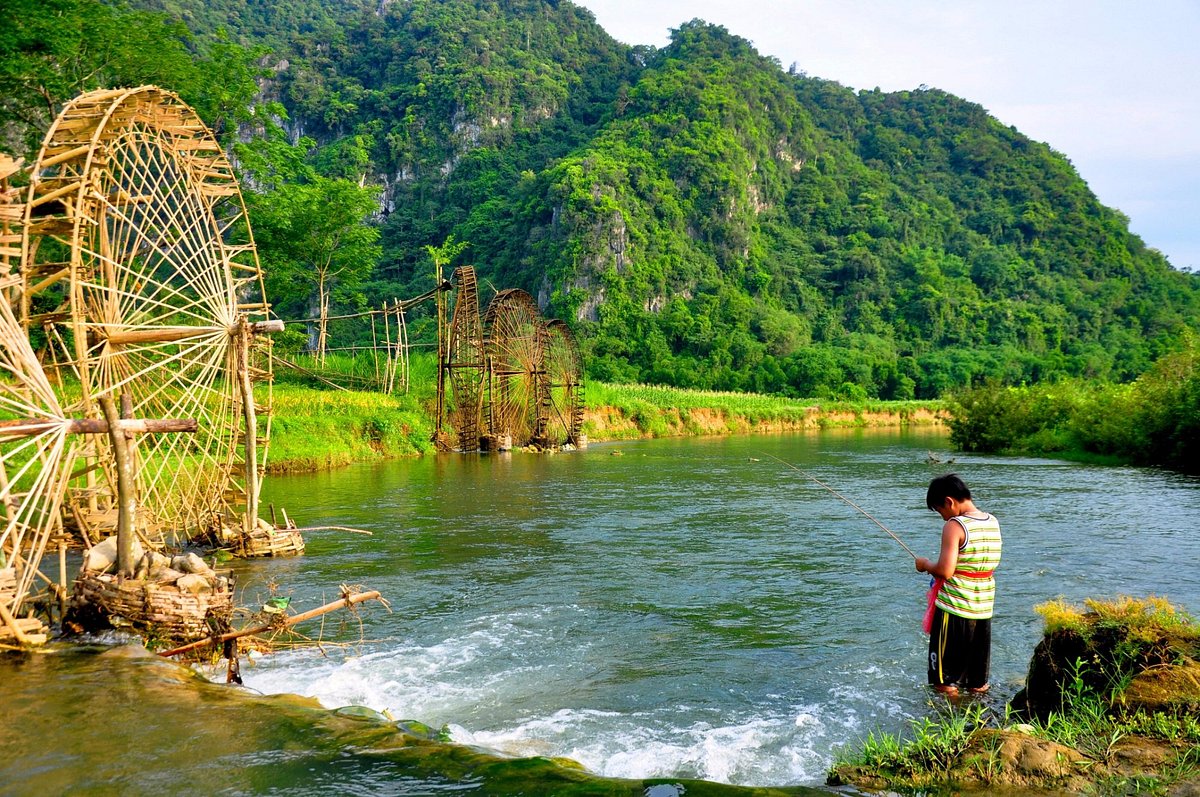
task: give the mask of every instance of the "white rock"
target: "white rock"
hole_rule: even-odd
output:
[[[117,544],[117,539],[115,535],[94,546],[84,555],[83,569],[90,572],[103,573],[111,569],[116,565],[118,557]],[[135,539],[132,542],[133,561],[137,562],[143,558],[144,551],[139,541]]]
[[[168,567],[157,567],[150,570],[149,574],[150,580],[166,584],[175,583],[186,574]]]
[[[173,568],[184,573],[210,576],[213,571],[201,558],[194,553],[188,553],[180,555],[174,557],[171,563]]]
[[[213,591],[212,587],[208,580],[205,576],[198,574],[189,574],[181,577],[175,582],[177,586],[181,591],[196,595]]]

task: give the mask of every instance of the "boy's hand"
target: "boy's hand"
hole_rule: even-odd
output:
[[[917,572],[927,572],[930,563],[928,559],[921,557],[917,557],[915,560],[915,568]]]

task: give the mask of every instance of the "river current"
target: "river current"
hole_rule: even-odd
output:
[[[1200,611],[1200,538],[1192,531],[1200,511],[1200,481],[1164,471],[952,453],[938,430],[916,429],[628,442],[552,455],[445,455],[269,480],[264,498],[304,525],[338,525],[370,530],[370,536],[333,530],[309,532],[305,557],[238,564],[243,604],[259,603],[273,590],[300,612],[336,597],[341,583],[381,590],[391,610],[367,603],[352,624],[338,613],[308,631],[338,645],[284,651],[243,663],[246,686],[261,693],[310,695],[328,709],[355,704],[447,729],[454,744],[516,757],[567,757],[610,779],[689,778],[746,786],[819,785],[838,748],[859,743],[874,728],[895,732],[938,709],[924,685],[926,640],[919,627],[928,583],[902,548],[856,511],[772,457],[779,457],[821,478],[893,530],[920,555],[935,557],[941,520],[923,505],[929,478],[952,469],[972,485],[978,505],[1000,517],[1005,542],[993,635],[993,701],[999,706],[1019,688],[1041,626],[1033,606],[1052,598],[1163,594],[1193,613]],[[357,767],[356,793],[505,792],[500,782],[392,759],[382,768]],[[20,684],[14,710],[60,715],[82,710],[67,683],[99,687],[94,654],[73,669],[30,664],[2,676]],[[96,728],[68,725],[75,757],[17,755],[0,768],[0,784],[71,782],[71,772],[105,753]],[[257,786],[232,780],[215,790],[329,794],[347,750],[292,741],[311,778],[285,777],[286,767],[266,770]],[[171,772],[208,771],[205,745],[178,741],[212,735],[209,721],[182,714],[167,732],[138,734],[128,744],[154,748],[154,739],[172,738]],[[246,734],[252,762],[274,761],[288,745],[261,712],[241,721],[261,731]]]

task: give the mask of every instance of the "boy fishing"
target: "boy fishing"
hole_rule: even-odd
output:
[[[930,634],[928,680],[934,688],[949,695],[957,695],[960,687],[977,694],[988,691],[990,662],[990,628],[995,592],[994,571],[1000,561],[1002,544],[999,522],[994,516],[977,508],[965,483],[954,473],[933,478],[927,492],[927,506],[945,521],[942,528],[940,552],[937,561],[915,557],[916,570],[934,576],[925,628]]]

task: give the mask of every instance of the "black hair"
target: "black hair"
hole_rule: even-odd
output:
[[[945,504],[946,499],[951,498],[961,501],[971,499],[971,492],[963,480],[956,474],[951,473],[936,477],[931,481],[927,493],[926,502],[929,509],[935,511]]]

